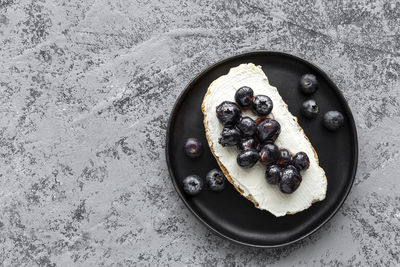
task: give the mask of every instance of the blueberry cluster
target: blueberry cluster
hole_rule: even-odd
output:
[[[204,186],[204,181],[200,176],[196,175],[189,175],[183,179],[182,183],[184,192],[189,195],[193,196],[199,194],[203,190]],[[220,192],[225,188],[226,182],[226,178],[220,170],[216,169],[212,169],[207,173],[206,178],[206,183],[211,191]],[[201,156],[202,152],[202,143],[198,139],[194,138],[187,138],[184,144],[184,152],[186,156],[190,158],[195,159]]]
[[[223,147],[232,146],[236,146],[240,152],[237,157],[237,164],[244,168],[252,168],[259,160],[263,165],[267,166],[266,175],[267,182],[271,184],[278,184],[281,191],[288,194],[293,193],[298,187],[302,179],[300,172],[307,169],[310,164],[309,159],[306,153],[302,152],[292,155],[287,149],[283,148],[279,149],[274,143],[281,131],[281,127],[278,121],[268,117],[273,108],[273,102],[268,96],[262,95],[254,96],[254,91],[249,87],[245,86],[238,89],[235,94],[235,102],[225,101],[218,105],[216,109],[217,117],[224,127],[218,141]],[[261,118],[255,121],[249,117],[242,115],[242,110],[250,109]]]
[[[206,182],[210,190],[216,192],[221,192],[225,188],[226,182],[226,178],[222,172],[220,170],[216,169],[212,169],[207,173],[206,178]],[[185,193],[192,196],[199,194],[203,189],[204,188],[204,184],[203,180],[200,176],[196,175],[190,175],[183,179],[183,188]]]
[[[340,112],[336,111],[329,111],[324,114],[323,119],[323,124],[328,130],[332,131],[336,131],[341,127],[344,122],[344,117]],[[314,94],[318,88],[318,82],[315,75],[311,74],[304,74],[301,78],[299,84],[299,88],[303,94],[308,95]],[[308,119],[314,119],[318,116],[319,112],[319,107],[317,103],[314,99],[310,99],[303,102],[300,111],[303,116]]]

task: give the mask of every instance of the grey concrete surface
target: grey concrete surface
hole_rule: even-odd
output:
[[[259,266],[268,264],[286,266],[400,266],[400,247],[399,139],[400,131],[400,2],[392,1],[296,1],[176,1],[80,0],[32,1],[0,0],[0,7],[0,156],[0,266],[137,266],[180,265]],[[313,62],[326,71],[343,92],[353,111],[358,128],[360,149],[359,166],[354,188],[340,212],[325,226],[311,237],[288,247],[269,250],[245,247],[216,236],[195,219],[185,207],[171,185],[164,156],[166,124],[174,102],[187,83],[204,68],[223,58],[256,49],[264,49],[288,52]]]

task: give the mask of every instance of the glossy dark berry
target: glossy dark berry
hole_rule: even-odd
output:
[[[281,171],[281,179],[279,183],[279,187],[281,192],[288,194],[290,194],[294,192],[299,186],[302,180],[302,178],[300,174],[296,169],[296,168],[290,165]]]
[[[202,144],[198,139],[194,138],[188,138],[185,143],[184,146],[184,151],[187,156],[191,158],[197,158],[201,155],[202,151]]]
[[[272,166],[268,166],[266,172],[266,179],[269,184],[277,184],[280,182],[281,176],[281,167],[280,167],[277,165],[270,165]]]
[[[199,194],[202,190],[204,186],[203,180],[198,176],[196,175],[189,175],[191,176],[187,176],[183,181],[183,188],[185,193],[189,195],[195,195]]]
[[[311,99],[306,101],[305,101],[302,103],[301,112],[303,116],[309,119],[313,119],[317,117],[319,113],[319,107],[315,100]]]
[[[267,118],[258,125],[257,130],[257,135],[261,143],[265,142],[267,140],[276,140],[280,133],[281,129],[279,122],[273,119]]]
[[[300,90],[305,94],[309,94],[307,95],[314,93],[318,88],[318,82],[315,75],[311,74],[305,74],[301,77],[299,85]]]
[[[289,150],[283,148],[279,150],[279,154],[278,158],[277,163],[279,166],[283,166],[283,167],[288,165],[291,164],[292,160],[292,156]]]
[[[220,170],[216,169],[213,169],[209,171],[206,176],[206,181],[209,188],[213,191],[219,192],[223,190],[225,188],[226,180],[225,176],[224,175]]]
[[[259,145],[258,141],[253,138],[248,138],[250,139],[242,139],[238,144],[238,148],[241,152],[242,151],[253,149],[258,150],[259,146]]]
[[[243,134],[245,136],[251,137],[252,136],[256,134],[257,129],[257,125],[255,121],[249,117],[242,117],[236,126]]]
[[[344,122],[344,118],[342,114],[340,112],[336,111],[329,111],[324,115],[323,120],[323,125],[329,130],[334,131],[339,129],[343,123]]]
[[[235,100],[237,104],[243,108],[247,108],[250,107],[251,104],[253,99],[254,94],[252,89],[250,87],[244,86],[243,86],[236,91],[235,96]]]
[[[217,117],[221,123],[225,126],[232,126],[236,124],[240,119],[242,113],[239,107],[236,103],[228,101],[224,101],[219,105],[217,106],[216,111]]]
[[[264,116],[269,115],[273,108],[273,103],[271,99],[267,96],[263,95],[257,95],[256,97],[255,95],[252,105],[253,111],[259,116]]]
[[[234,128],[224,127],[220,137],[218,140],[219,143],[223,146],[233,146],[238,144],[241,138],[241,134],[239,130],[236,128]]]
[[[306,153],[304,152],[297,152],[292,158],[292,162],[293,166],[297,168],[300,172],[301,171],[308,169],[310,165],[310,162],[308,157]]]
[[[279,154],[279,149],[276,145],[271,142],[270,143],[263,144],[265,145],[261,148],[260,155],[260,162],[265,165],[268,166],[274,165],[277,162]]]
[[[247,150],[238,154],[237,159],[237,161],[238,165],[244,168],[250,168],[254,166],[260,158],[260,156],[257,150]]]
[[[274,141],[272,140],[265,140],[265,141],[259,144],[259,151],[261,151],[264,146],[268,144],[274,144]]]

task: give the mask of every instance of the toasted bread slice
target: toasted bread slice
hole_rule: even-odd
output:
[[[204,125],[209,146],[218,163],[228,180],[236,189],[242,195],[254,203],[257,208],[271,212],[275,216],[283,216],[287,214],[294,214],[310,207],[312,203],[323,200],[326,194],[327,182],[324,170],[319,165],[318,156],[309,140],[298,123],[297,118],[290,113],[285,103],[276,88],[270,85],[266,76],[260,67],[251,63],[240,65],[231,69],[228,74],[220,77],[210,84],[202,104],[202,111],[204,115]],[[278,186],[267,184],[265,176],[266,168],[260,163],[249,169],[241,168],[236,161],[238,151],[236,147],[223,147],[217,142],[223,128],[216,116],[216,108],[222,101],[234,101],[235,91],[244,85],[252,88],[255,95],[263,94],[268,96],[272,99],[274,106],[271,114],[281,125],[281,132],[275,143],[280,147],[289,149],[293,154],[301,151],[306,152],[310,160],[310,168],[301,172],[303,180],[298,189],[292,194],[281,193]],[[246,111],[242,114],[256,119],[256,115],[250,111]]]

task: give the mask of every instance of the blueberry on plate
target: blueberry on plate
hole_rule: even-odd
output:
[[[221,103],[221,104],[217,106],[216,111],[217,117],[221,123],[225,126],[232,126],[234,125],[240,120],[242,112],[237,104],[233,102],[227,101],[225,101]]]
[[[206,176],[206,181],[209,188],[213,191],[219,192],[223,190],[225,187],[225,185],[226,179],[224,175],[220,170],[216,169],[213,169],[209,171]]]
[[[302,180],[302,178],[300,174],[295,167],[294,167],[290,165],[281,171],[281,179],[279,183],[279,187],[281,192],[283,193],[290,194],[294,192],[299,186]]]
[[[237,159],[237,161],[238,165],[244,168],[250,168],[254,166],[260,158],[260,156],[257,150],[247,150],[238,154]]]
[[[264,95],[258,95],[256,96],[255,96],[253,101],[252,106],[254,113],[258,115],[259,116],[264,116],[269,115],[273,108],[273,103],[271,99],[268,96]]]
[[[251,104],[253,99],[254,94],[252,89],[250,87],[244,86],[243,86],[236,91],[235,96],[235,100],[238,105],[243,108],[247,108],[250,107]]]
[[[198,139],[194,138],[188,138],[185,143],[184,146],[184,151],[187,156],[191,158],[197,158],[201,155],[202,149],[202,144]]]
[[[324,115],[323,120],[323,125],[329,130],[334,131],[339,129],[343,123],[344,122],[344,118],[342,114],[340,112],[336,111],[329,111]]]
[[[258,141],[253,138],[248,138],[250,139],[244,139],[240,140],[240,141],[237,146],[240,151],[244,151],[252,149],[258,150],[259,146],[259,145]]]
[[[315,75],[311,74],[304,74],[301,78],[300,80],[299,87],[303,93],[308,95],[314,93],[318,88],[318,82]]]
[[[268,166],[274,165],[277,162],[279,154],[279,149],[274,143],[270,142],[264,144],[260,152],[260,162],[265,165]]]
[[[319,107],[315,100],[311,99],[306,101],[305,101],[302,103],[301,112],[303,116],[309,119],[313,119],[317,117],[319,113]]]
[[[238,144],[241,138],[241,134],[239,130],[236,128],[234,128],[224,127],[220,137],[218,140],[219,143],[223,146],[234,146]]]
[[[297,152],[292,158],[292,163],[294,167],[300,171],[302,171],[308,169],[310,165],[310,162],[308,157],[306,153],[304,152]]]
[[[257,126],[257,134],[258,138],[260,141],[262,143],[268,140],[276,140],[280,133],[281,129],[279,122],[273,119],[268,118],[263,121]]]
[[[279,166],[283,166],[283,167],[288,165],[291,164],[292,160],[292,156],[289,150],[283,148],[279,150],[279,154],[278,158],[277,163]]]
[[[255,134],[257,130],[257,125],[255,121],[249,117],[242,117],[236,126],[243,134],[245,136],[251,137],[251,136],[255,135]]]
[[[270,165],[272,166],[268,166],[266,172],[266,179],[269,184],[277,184],[280,182],[281,176],[281,167],[280,167],[277,165]]]
[[[202,190],[204,186],[203,180],[198,176],[196,175],[191,175],[184,178],[183,183],[183,188],[185,193],[192,196],[199,194]]]

